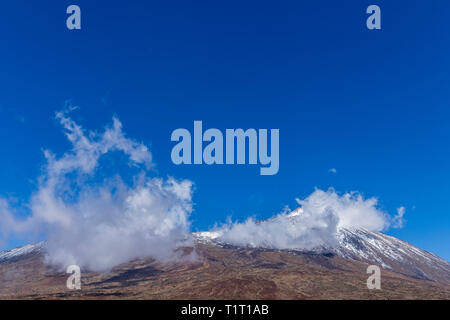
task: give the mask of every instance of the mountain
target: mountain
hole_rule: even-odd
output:
[[[30,245],[0,253],[0,299],[218,299],[450,299],[450,266],[449,262],[398,239],[383,234],[362,229],[351,229],[341,228],[338,234],[339,246],[306,251],[299,249],[280,250],[275,248],[239,247],[220,240],[220,231],[194,233],[195,247],[179,248],[179,253],[192,258],[164,264],[150,258],[138,259],[116,267],[110,272],[101,274],[82,270],[82,289],[73,291],[66,288],[66,282],[69,275],[44,263],[45,243]],[[381,266],[381,290],[368,290],[366,283],[368,276],[366,272],[369,263]]]
[[[434,281],[446,284],[450,284],[450,263],[447,261],[429,252],[420,249],[408,243],[391,236],[386,235],[378,232],[373,232],[363,229],[344,229],[339,230],[339,246],[333,251],[339,256],[378,265],[386,269],[415,278]]]
[[[342,258],[359,261],[370,264],[379,266],[385,269],[417,279],[433,281],[445,284],[450,285],[450,263],[447,261],[431,253],[420,249],[406,242],[379,232],[374,232],[361,228],[339,228],[336,236],[338,241],[338,245],[332,246],[324,246],[308,250],[316,253],[323,254],[336,255]],[[219,230],[209,232],[199,232],[194,234],[197,240],[204,243],[209,243],[221,246],[229,246],[234,244],[222,240],[223,230]],[[286,216],[273,218],[267,221],[276,221],[287,217],[289,224],[302,223],[297,218],[303,213],[302,208],[298,208]],[[300,248],[296,249],[291,248],[286,251],[306,252]],[[269,249],[276,249],[276,247],[267,244],[262,248]]]
[[[450,263],[447,261],[437,256],[398,239],[378,232],[373,232],[363,229],[351,229],[343,228],[338,231],[339,246],[331,248],[322,248],[312,251],[305,251],[301,249],[296,249],[282,250],[280,251],[303,253],[307,254],[307,252],[331,256],[335,255],[345,259],[354,260],[373,265],[377,265],[386,270],[392,271],[413,278],[437,282],[450,285]],[[233,245],[220,240],[221,234],[219,230],[214,232],[199,232],[194,234],[197,241],[224,247],[233,247]]]

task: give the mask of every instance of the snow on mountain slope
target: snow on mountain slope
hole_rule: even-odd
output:
[[[44,247],[44,242],[38,242],[40,243],[33,244],[29,244],[22,247],[15,248],[7,251],[0,252],[0,262],[6,261],[11,259],[20,257],[24,256],[33,252],[40,252]]]
[[[339,240],[339,246],[330,250],[342,257],[379,265],[381,267],[422,279],[438,281],[443,283],[450,284],[450,263],[447,261],[429,252],[420,249],[406,242],[390,236],[377,232],[373,232],[363,229],[346,229],[344,228],[339,230],[338,236]]]

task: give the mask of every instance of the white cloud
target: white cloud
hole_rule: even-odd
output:
[[[405,221],[403,217],[405,213],[406,209],[403,206],[397,209],[397,215],[395,215],[392,219],[392,227],[395,228],[403,228]]]
[[[328,170],[329,173],[333,173],[333,174],[337,173],[337,169],[336,168],[332,168]]]
[[[301,207],[291,212],[284,212],[266,221],[257,221],[249,219],[242,223],[230,223],[215,230],[220,235],[219,239],[232,244],[241,246],[260,247],[282,249],[302,249],[309,250],[324,247],[334,247],[337,243],[337,233],[340,228],[363,228],[373,231],[380,231],[389,227],[390,217],[377,207],[377,199],[373,198],[365,199],[357,192],[339,195],[332,189],[327,191],[317,190],[303,200],[296,200]]]
[[[47,163],[39,180],[39,188],[32,196],[29,202],[30,213],[27,219],[18,220],[6,200],[0,200],[1,231],[4,237],[12,233],[44,232],[48,236],[46,262],[62,267],[72,264],[76,264],[94,271],[106,271],[119,264],[138,258],[151,256],[162,261],[177,258],[174,250],[181,245],[189,245],[189,215],[192,210],[192,183],[186,180],[178,181],[172,178],[166,180],[147,177],[147,169],[152,166],[152,155],[146,146],[124,136],[120,121],[114,117],[112,126],[105,128],[104,133],[87,132],[70,118],[66,111],[56,113],[56,117],[63,126],[66,136],[72,145],[72,149],[58,157],[49,151],[45,151]],[[100,157],[115,151],[119,151],[126,155],[131,166],[137,167],[140,172],[127,185],[119,175],[108,176],[96,181],[93,177],[102,169],[99,164]]]

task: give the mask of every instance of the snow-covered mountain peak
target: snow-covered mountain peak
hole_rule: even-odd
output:
[[[447,261],[431,253],[420,249],[406,242],[385,234],[377,232],[373,232],[362,228],[340,228],[337,233],[338,243],[335,247],[324,247],[313,250],[319,253],[332,253],[342,258],[355,260],[377,265],[386,269],[421,279],[432,280],[450,284],[450,263]],[[220,230],[208,232],[201,232],[193,233],[194,238],[199,242],[213,244],[222,246],[229,244],[221,238],[224,231]],[[305,250],[301,248],[295,249],[289,248],[289,251],[311,252],[311,250]],[[294,215],[290,214],[291,218],[301,213],[298,210]]]
[[[20,247],[5,251],[0,252],[0,262],[3,261],[23,256],[29,254],[33,252],[40,252],[44,247],[44,242],[40,242],[35,244],[30,244]]]

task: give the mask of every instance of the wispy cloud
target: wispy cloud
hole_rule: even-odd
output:
[[[24,116],[20,115],[16,115],[16,117],[15,117],[17,121],[21,123],[25,123],[25,119]]]
[[[403,228],[405,223],[404,216],[406,210],[403,206],[397,209],[397,214],[393,217],[392,222],[392,227],[395,228]]]

